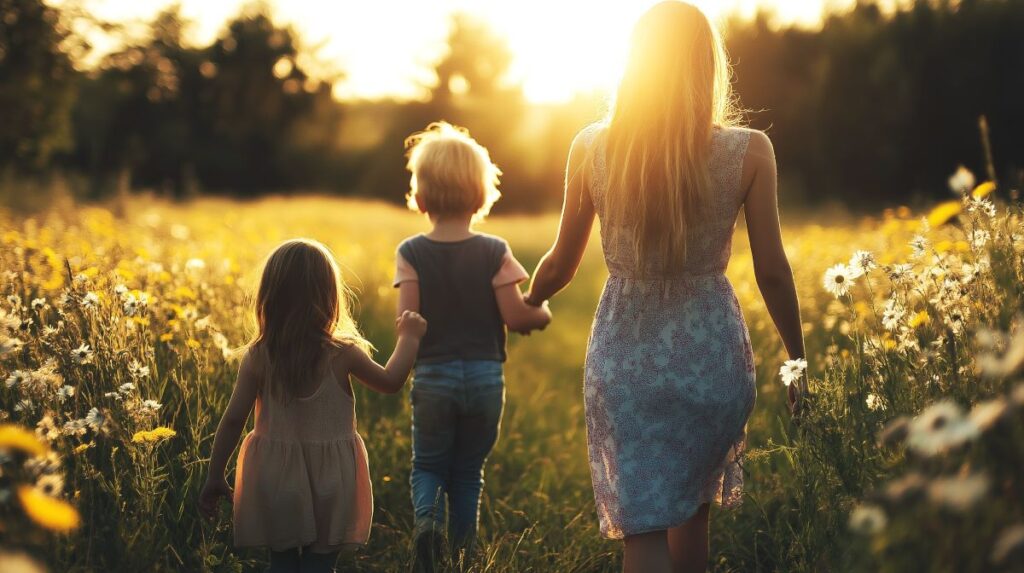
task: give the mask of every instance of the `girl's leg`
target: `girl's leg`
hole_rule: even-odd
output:
[[[672,561],[670,556],[666,530],[657,531],[629,536],[625,537],[623,568],[623,573],[672,573]]]
[[[706,571],[709,552],[709,504],[701,504],[696,514],[684,524],[668,530],[668,541],[674,573],[702,573]]]
[[[300,569],[300,556],[298,547],[282,551],[270,551],[270,565],[266,573],[299,573]]]
[[[318,553],[306,548],[302,553],[300,565],[301,569],[301,573],[332,573],[339,554],[339,552],[323,553]]]

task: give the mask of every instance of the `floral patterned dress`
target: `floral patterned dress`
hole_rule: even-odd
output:
[[[741,170],[751,131],[732,127],[714,130],[709,167],[714,187],[714,203],[690,240],[687,259],[671,273],[657,261],[636,262],[632,240],[624,233],[610,233],[600,205],[607,186],[603,128],[596,124],[582,131],[579,138],[589,151],[590,193],[603,228],[602,244],[609,273],[592,328],[585,368],[585,406],[591,474],[602,535],[613,539],[682,525],[705,503],[716,502],[729,508],[740,501],[742,494],[741,458],[745,439],[745,426],[755,400],[754,364],[748,331],[730,282],[724,275],[730,255],[732,233],[745,196],[741,186]]]

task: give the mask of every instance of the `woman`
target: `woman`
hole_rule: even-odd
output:
[[[741,457],[747,420],[755,399],[754,366],[748,332],[731,285],[724,275],[738,212],[744,210],[757,282],[791,358],[804,357],[800,315],[791,270],[782,244],[776,197],[776,169],[772,145],[763,133],[734,127],[727,61],[721,43],[705,15],[689,4],[672,1],[655,5],[636,24],[629,61],[608,121],[584,129],[573,142],[568,162],[565,197],[558,238],[536,270],[527,302],[541,304],[568,284],[579,265],[596,215],[601,221],[603,248],[609,274],[593,326],[585,367],[585,399],[589,453],[596,504],[603,536],[625,540],[625,572],[705,571],[708,555],[708,511],[712,500],[731,507],[742,495]],[[795,384],[789,396],[791,408],[799,396]]]

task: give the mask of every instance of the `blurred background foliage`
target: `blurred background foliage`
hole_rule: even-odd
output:
[[[116,25],[97,21],[80,6],[63,3],[59,9],[37,0],[0,0],[0,174],[9,182],[48,182],[44,185],[3,185],[8,196],[56,186],[84,199],[96,199],[132,189],[151,189],[175,199],[208,192],[246,198],[270,192],[313,191],[401,200],[407,188],[402,139],[438,118],[469,127],[505,172],[503,211],[540,211],[558,206],[566,152],[574,132],[604,114],[607,94],[580,94],[566,103],[538,104],[527,101],[520,86],[505,81],[512,55],[503,38],[469,15],[455,13],[450,20],[447,54],[432,64],[436,78],[425,101],[337,100],[331,92],[345,71],[309,71],[317,53],[291,28],[276,24],[265,4],[251,4],[234,17],[211,45],[191,45],[184,40],[189,23],[174,6],[153,19],[145,36],[125,33],[121,48],[85,66],[90,46],[77,32],[85,26],[102,26],[116,34]],[[989,121],[995,176],[1010,185],[1019,185],[1024,167],[1024,33],[1024,2],[1013,0],[915,0],[889,12],[868,1],[826,17],[820,27],[773,26],[769,14],[726,20],[724,33],[734,66],[738,96],[750,126],[768,131],[775,142],[788,201],[836,201],[855,206],[912,202],[947,193],[945,177],[961,163],[979,173],[988,168],[977,122],[982,115]]]

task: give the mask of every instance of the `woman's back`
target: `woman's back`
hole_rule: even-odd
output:
[[[606,131],[601,124],[593,124],[580,133],[582,140],[592,150],[589,188],[596,212],[602,223],[602,244],[609,271],[612,275],[633,278],[664,278],[695,275],[720,274],[725,272],[730,257],[732,237],[739,210],[742,206],[744,197],[742,182],[743,163],[752,131],[740,128],[717,128],[713,130],[709,163],[713,202],[707,206],[699,225],[690,230],[686,258],[681,264],[668,265],[664,260],[637,261],[634,240],[627,229],[620,232],[608,227],[610,221],[603,211],[604,198],[608,190],[608,176],[606,160]]]

